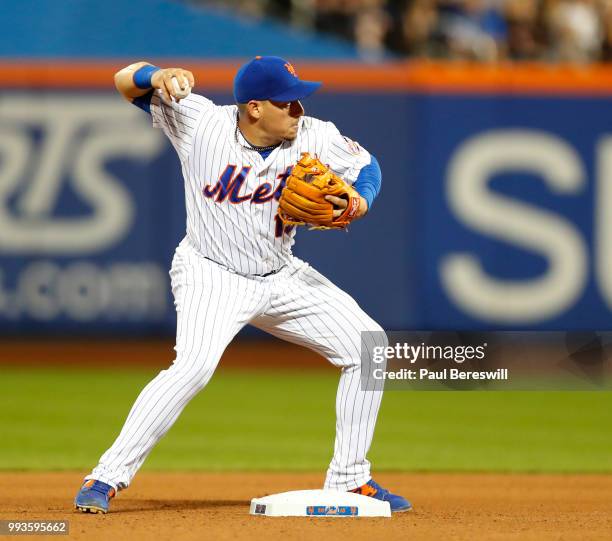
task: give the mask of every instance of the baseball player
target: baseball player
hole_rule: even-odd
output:
[[[324,488],[356,492],[390,502],[392,511],[408,511],[412,506],[404,497],[392,494],[372,480],[367,453],[370,447],[383,390],[364,391],[360,388],[362,332],[375,331],[372,346],[387,346],[383,331],[348,295],[306,263],[291,254],[296,229],[283,223],[277,216],[278,201],[288,176],[304,151],[316,156],[360,194],[353,219],[365,216],[380,188],[381,174],[376,159],[358,144],[342,136],[334,124],[305,116],[301,101],[313,93],[321,83],[300,80],[292,64],[279,57],[259,56],[239,68],[234,81],[235,106],[220,106],[190,91],[195,83],[192,73],[180,68],[159,68],[144,62],[134,63],[115,74],[115,86],[125,98],[151,115],[153,126],[162,129],[179,155],[184,179],[187,216],[185,237],[176,249],[170,274],[177,315],[176,358],[169,368],[160,372],[140,393],[113,445],[104,453],[76,496],[75,507],[83,512],[106,513],[116,492],[126,488],[157,442],[165,435],[190,400],[208,383],[227,345],[246,323],[285,340],[313,349],[341,370],[336,402],[336,436],[333,456],[326,475]],[[326,196],[334,206],[333,216],[344,214],[347,204],[344,199]]]

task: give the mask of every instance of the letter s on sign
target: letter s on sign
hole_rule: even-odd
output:
[[[579,193],[585,183],[585,173],[579,157],[572,147],[559,138],[544,132],[521,130],[504,130],[484,133],[470,139],[460,146],[449,164],[447,194],[449,205],[459,221],[480,233],[542,255],[550,264],[545,274],[530,280],[500,280],[487,275],[474,255],[457,253],[446,256],[441,265],[441,278],[448,295],[463,310],[474,317],[502,324],[521,324],[536,323],[559,315],[572,306],[585,286],[587,275],[587,252],[583,239],[571,222],[551,212],[493,192],[487,188],[488,180],[497,173],[511,171],[530,171],[538,174],[552,191],[563,194]]]
[[[138,159],[155,157],[164,146],[163,137],[150,128],[140,112],[108,98],[98,97],[52,96],[42,100],[36,96],[9,95],[0,100],[0,117],[5,121],[0,127],[0,252],[7,254],[81,255],[100,252],[119,242],[127,235],[135,214],[133,197],[120,178],[114,176],[107,168],[107,163],[116,158],[133,157]],[[74,216],[61,214],[63,190],[70,190],[90,210],[88,214]],[[34,146],[31,135],[34,130],[43,133],[38,146]],[[13,197],[17,203],[9,205]]]

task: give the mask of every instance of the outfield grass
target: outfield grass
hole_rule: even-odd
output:
[[[385,395],[370,457],[377,470],[448,471],[612,472],[612,392],[417,392],[395,391]],[[325,470],[333,446],[336,374],[325,372],[223,372],[217,374],[207,388],[190,403],[177,423],[144,464],[147,470]],[[65,370],[18,370],[0,368],[0,470],[54,470],[91,468],[105,449],[112,443],[140,389],[156,374],[152,370],[105,372]]]

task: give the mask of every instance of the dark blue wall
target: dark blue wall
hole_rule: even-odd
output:
[[[512,328],[531,329],[610,328],[609,285],[612,256],[605,232],[612,198],[607,131],[612,122],[611,99],[445,96],[322,93],[307,101],[307,114],[334,121],[343,133],[359,142],[379,158],[384,174],[383,189],[370,214],[346,233],[299,230],[295,252],[352,294],[385,328]],[[174,333],[174,317],[167,276],[172,251],[184,232],[183,188],[176,155],[158,131],[148,127],[148,116],[110,93],[3,93],[0,104],[0,332],[143,333]],[[43,205],[37,195],[42,186],[51,187]],[[213,95],[218,103],[230,103],[230,95]],[[65,135],[58,130],[62,125],[71,127]]]

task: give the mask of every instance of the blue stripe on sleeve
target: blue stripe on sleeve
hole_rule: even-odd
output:
[[[368,204],[368,210],[370,210],[373,202],[380,191],[382,180],[382,173],[378,162],[375,157],[371,154],[371,163],[363,167],[360,171],[355,183],[353,184],[353,188],[363,197],[365,198]]]
[[[154,93],[153,88],[151,91],[144,95],[132,99],[132,103],[146,112],[151,114],[150,108],[151,102],[152,97]]]

